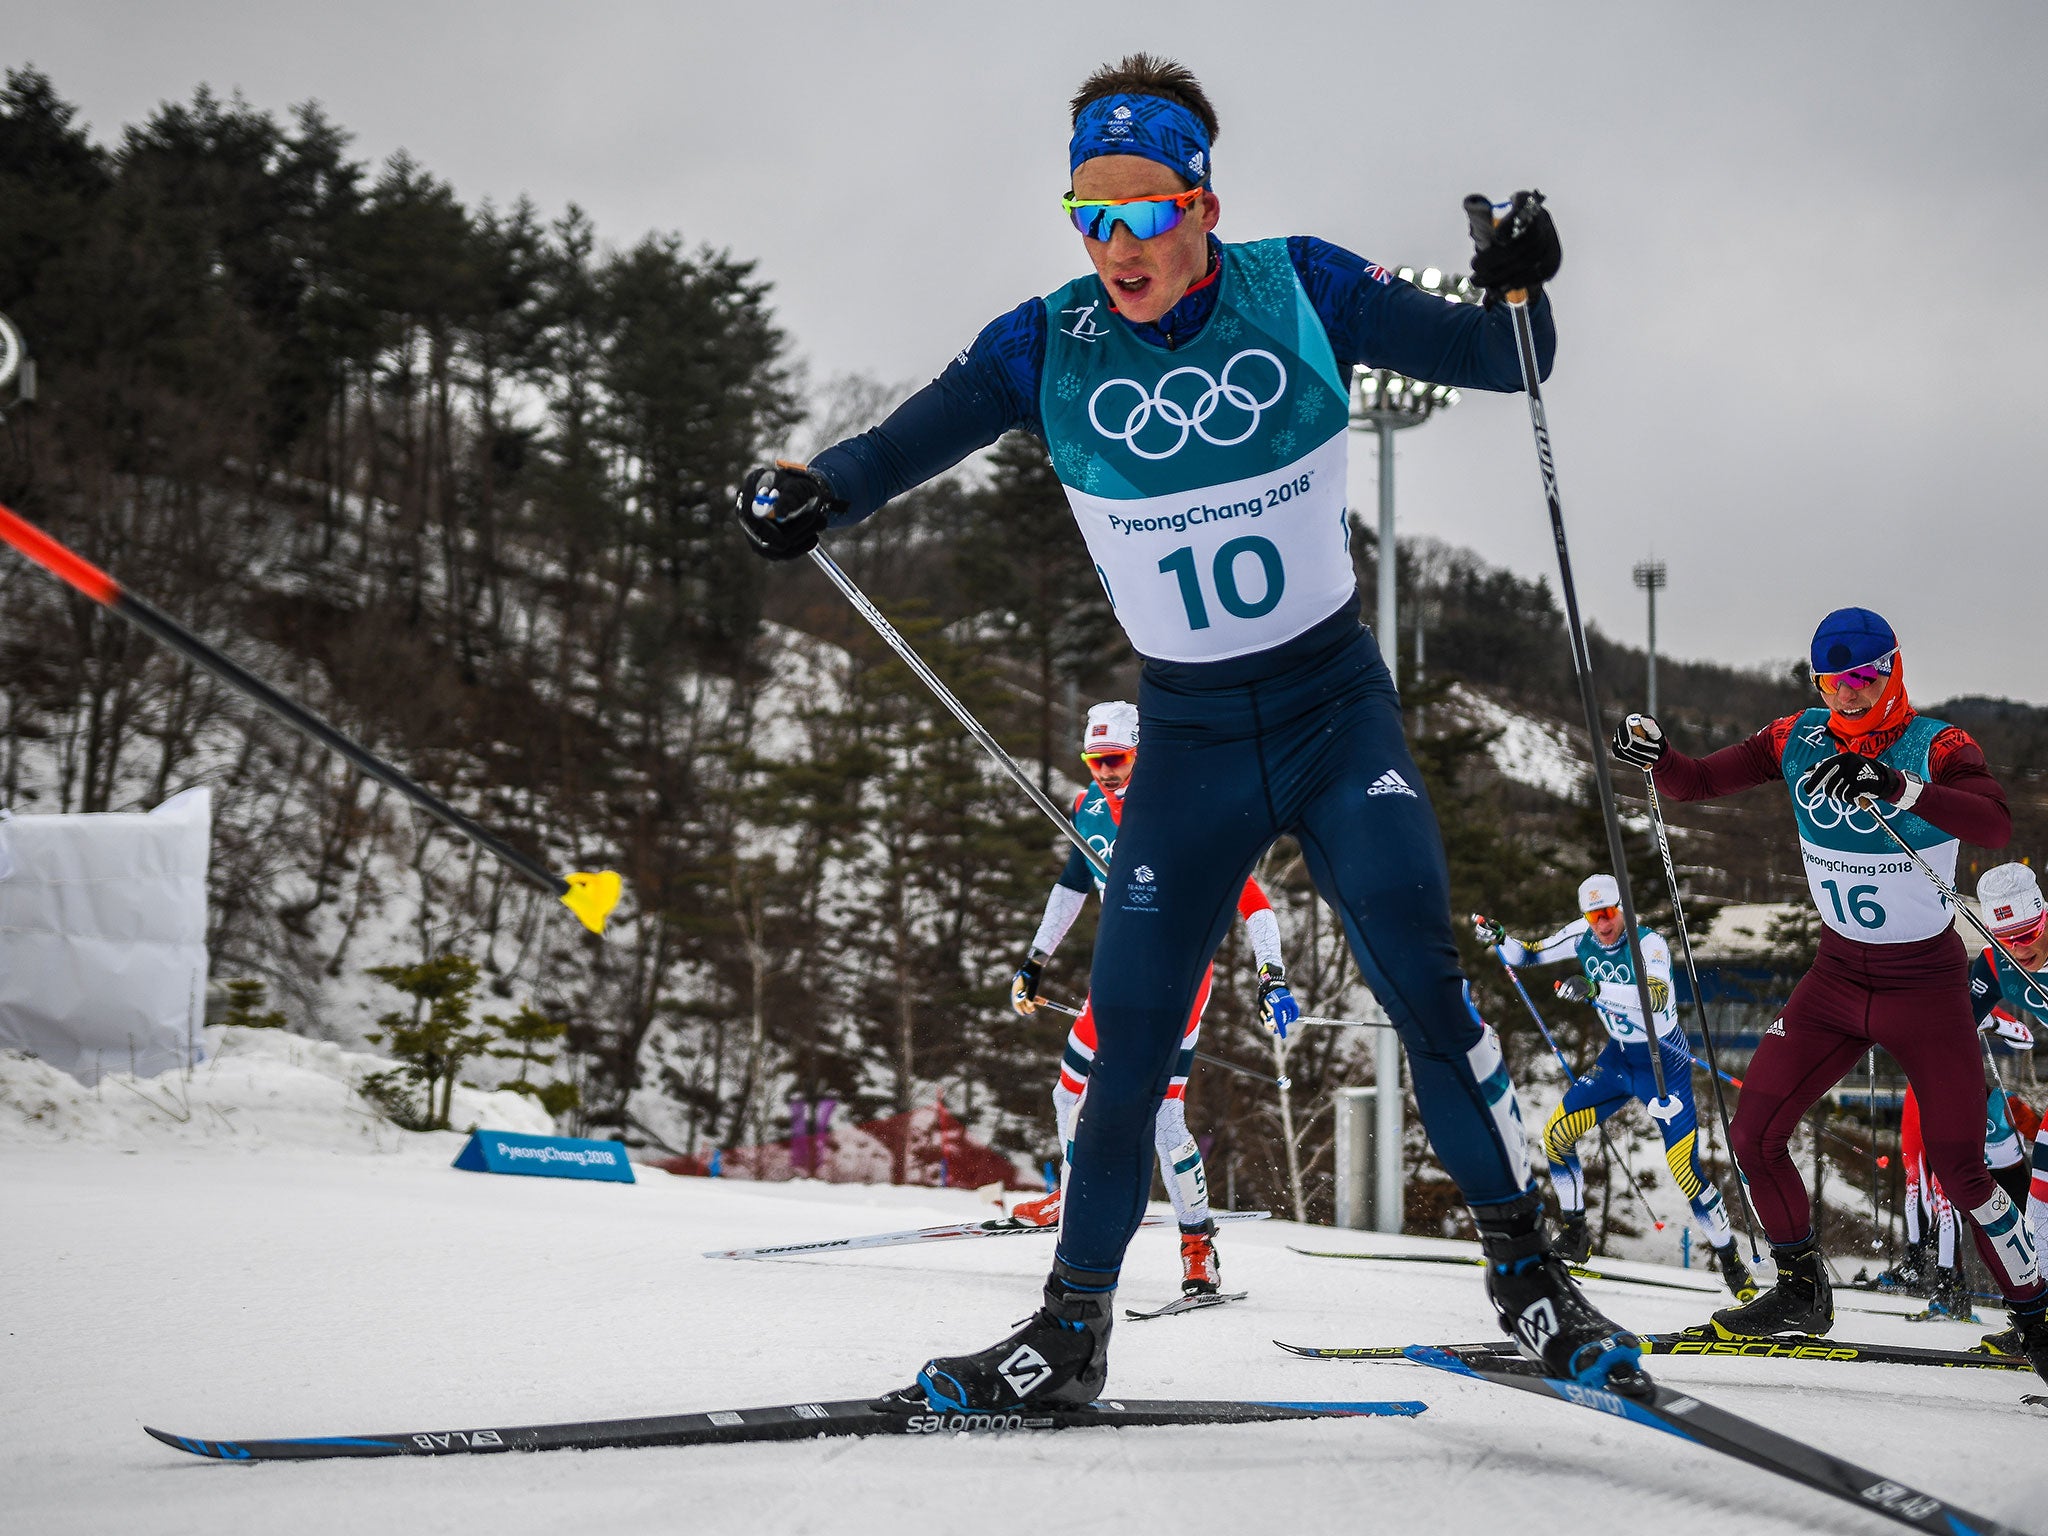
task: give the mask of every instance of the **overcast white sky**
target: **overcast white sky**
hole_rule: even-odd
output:
[[[1316,232],[1388,264],[1465,264],[1462,195],[1538,185],[1551,200],[1567,258],[1554,292],[1562,340],[1548,404],[1583,605],[1605,630],[1641,642],[1642,610],[1629,567],[1652,553],[1671,565],[1658,623],[1665,652],[1745,664],[1799,656],[1819,614],[1850,602],[1878,608],[1900,630],[1914,693],[1925,701],[1968,690],[2048,702],[2037,616],[2048,566],[2042,518],[2048,330],[2034,285],[2048,241],[2041,158],[2048,145],[2048,12],[2030,4],[1372,4],[936,3],[761,0],[740,4],[153,3],[0,0],[0,62],[41,66],[103,138],[204,82],[275,111],[317,97],[373,162],[402,147],[469,200],[580,202],[617,244],[658,228],[757,259],[795,346],[819,379],[846,371],[921,382],[997,314],[1082,270],[1078,240],[1061,221],[1067,95],[1095,64],[1139,46],[1179,56],[1206,81],[1223,120],[1216,161],[1225,239]],[[1468,395],[1459,408],[1399,442],[1400,527],[1469,546],[1523,574],[1555,573],[1525,410],[1519,399]],[[1374,455],[1363,442],[1353,458],[1354,503],[1372,511]]]

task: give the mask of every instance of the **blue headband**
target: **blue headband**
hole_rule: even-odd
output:
[[[1091,158],[1106,155],[1136,155],[1167,166],[1192,184],[1206,185],[1210,175],[1210,138],[1200,119],[1186,107],[1164,97],[1145,94],[1119,94],[1093,100],[1078,114],[1070,144],[1070,173]]]

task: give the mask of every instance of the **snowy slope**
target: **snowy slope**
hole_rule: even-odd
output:
[[[207,1144],[263,1152],[270,1149],[400,1151],[422,1141],[453,1156],[463,1137],[453,1133],[411,1133],[395,1127],[356,1092],[365,1075],[393,1068],[391,1059],[278,1030],[214,1026],[204,1030],[205,1059],[189,1073],[175,1070],[144,1078],[109,1071],[92,1088],[34,1058],[0,1051],[0,1148],[68,1143],[109,1145],[136,1150]],[[462,1130],[477,1126],[543,1135],[555,1133],[551,1118],[529,1097],[505,1091],[489,1092],[457,1085],[449,1122]]]
[[[1432,1406],[1422,1419],[1071,1434],[1017,1441],[864,1442],[236,1467],[185,1458],[142,1435],[143,1422],[197,1435],[312,1434],[567,1419],[865,1394],[900,1383],[927,1354],[988,1343],[1030,1306],[1051,1242],[1030,1237],[774,1263],[709,1262],[703,1249],[881,1230],[985,1212],[964,1192],[726,1183],[644,1172],[636,1186],[471,1175],[447,1168],[448,1147],[421,1140],[381,1156],[284,1149],[252,1157],[197,1143],[133,1150],[0,1144],[6,1239],[0,1246],[0,1476],[11,1528],[40,1532],[638,1532],[899,1533],[908,1527],[985,1532],[1498,1531],[1777,1533],[1898,1529],[1812,1493],[1630,1425],[1403,1365],[1316,1363],[1285,1357],[1268,1340],[1355,1343],[1481,1338],[1490,1331],[1477,1270],[1312,1259],[1286,1245],[1366,1247],[1393,1240],[1274,1223],[1228,1229],[1225,1276],[1253,1299],[1213,1312],[1118,1328],[1112,1389],[1132,1395],[1420,1397]],[[1719,1361],[1671,1361],[1660,1372],[1722,1404],[2028,1528],[2048,1530],[2042,1420],[2015,1406],[2025,1380],[1998,1373]],[[1697,1321],[1704,1307],[1677,1293],[1595,1285],[1597,1298],[1631,1325],[1659,1329]],[[1171,1233],[1135,1239],[1124,1300],[1164,1300],[1178,1277]],[[1971,1329],[1848,1313],[1838,1333],[1924,1344],[1966,1345]]]

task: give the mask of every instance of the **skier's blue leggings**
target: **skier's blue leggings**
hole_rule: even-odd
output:
[[[1317,889],[1339,914],[1366,981],[1399,1027],[1423,1121],[1440,1162],[1474,1206],[1511,1201],[1529,1186],[1529,1162],[1520,1117],[1494,1037],[1474,1012],[1453,942],[1445,861],[1437,823],[1404,740],[1399,699],[1373,639],[1350,605],[1295,640],[1253,657],[1203,664],[1146,662],[1140,687],[1141,748],[1116,839],[1089,989],[1099,1043],[1076,1134],[1058,1248],[1063,1263],[1111,1285],[1150,1193],[1153,1115],[1168,1085],[1194,992],[1227,929],[1246,878],[1276,836],[1295,835]]]

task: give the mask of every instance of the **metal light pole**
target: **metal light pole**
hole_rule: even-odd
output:
[[[0,391],[13,385],[13,403],[22,404],[34,401],[37,393],[35,362],[29,357],[21,332],[5,314],[0,314]],[[4,414],[0,414],[0,421],[4,421]]]
[[[1655,616],[1657,591],[1668,584],[1665,563],[1661,561],[1638,562],[1633,568],[1633,583],[1639,589],[1646,590],[1648,609],[1646,712],[1654,716],[1657,712],[1656,666],[1657,650]]]
[[[1390,369],[1355,369],[1351,427],[1376,434],[1379,457],[1378,515],[1378,596],[1375,632],[1391,676],[1399,684],[1393,439],[1396,431],[1420,425],[1437,411],[1458,402],[1458,392],[1448,386],[1415,381]],[[1376,1031],[1375,1074],[1379,1090],[1375,1097],[1374,1226],[1381,1232],[1399,1233],[1404,1209],[1402,1142],[1401,1047],[1394,1029]],[[1396,276],[1452,303],[1470,302],[1477,296],[1467,277],[1435,269],[1400,268]]]

